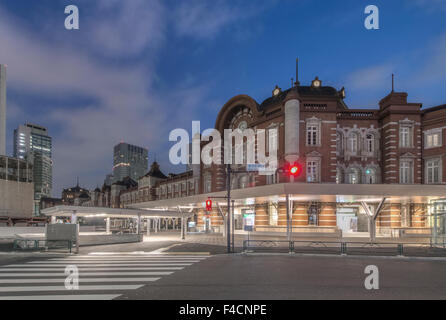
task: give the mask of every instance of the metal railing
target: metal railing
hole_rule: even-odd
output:
[[[288,253],[339,255],[356,255],[379,256],[436,256],[446,257],[446,248],[433,245],[430,243],[388,243],[366,242],[327,241],[302,241],[268,240],[243,240],[243,253],[257,252],[268,253]]]

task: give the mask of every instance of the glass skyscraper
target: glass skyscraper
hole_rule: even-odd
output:
[[[124,178],[129,177],[135,181],[136,181],[142,176],[146,174],[148,170],[148,150],[144,148],[129,144],[125,143],[120,143],[114,147],[113,176],[113,182],[122,181]]]
[[[14,157],[21,159],[26,159],[33,164],[33,175],[35,195],[35,200],[37,204],[42,197],[51,197],[52,189],[52,139],[48,134],[47,128],[33,124],[26,123],[14,130]],[[35,212],[39,212],[38,206]]]

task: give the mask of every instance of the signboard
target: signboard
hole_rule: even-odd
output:
[[[260,164],[247,164],[246,169],[249,172],[258,172],[259,175],[270,175],[275,174],[277,167],[271,164],[270,165]]]
[[[73,242],[75,242],[77,237],[77,225],[73,224],[48,224],[46,230],[46,239],[52,241],[65,241],[69,240]]]
[[[252,212],[248,212],[250,213],[244,213],[243,218],[244,231],[246,231],[250,232],[254,231],[255,219],[255,214]]]
[[[196,226],[196,222],[192,221],[189,221],[188,223],[188,227],[191,228],[195,228]]]

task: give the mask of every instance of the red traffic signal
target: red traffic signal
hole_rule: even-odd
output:
[[[212,200],[208,199],[206,202],[206,211],[212,211]]]
[[[288,175],[296,177],[300,176],[302,172],[302,166],[300,164],[296,163],[292,164],[289,164],[287,170]]]

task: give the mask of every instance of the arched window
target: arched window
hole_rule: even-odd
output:
[[[336,140],[337,152],[338,156],[340,154],[342,154],[343,148],[343,137],[342,133],[338,132],[336,134]]]
[[[342,184],[344,181],[343,176],[343,172],[342,168],[337,168],[336,173],[336,183],[338,184]]]
[[[358,134],[354,132],[351,132],[348,137],[348,146],[347,144],[348,150],[352,155],[356,155],[358,151]]]
[[[376,170],[372,168],[366,168],[365,173],[365,183],[368,184],[375,184],[376,182],[377,177],[376,176]]]
[[[367,134],[366,137],[365,143],[366,151],[369,153],[373,153],[375,150],[375,138],[373,134]]]
[[[359,184],[360,182],[360,174],[359,169],[355,168],[350,168],[348,172],[347,179],[349,184]]]
[[[240,184],[239,182],[240,188],[241,189],[243,189],[248,187],[248,176],[246,175],[242,176],[240,179]]]
[[[204,183],[203,187],[204,191],[204,193],[210,193],[212,190],[212,180],[210,175],[205,175],[203,183]]]

